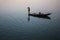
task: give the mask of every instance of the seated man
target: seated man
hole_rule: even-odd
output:
[[[41,12],[39,12],[39,15],[41,15]]]

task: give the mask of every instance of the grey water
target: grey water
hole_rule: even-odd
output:
[[[60,40],[60,4],[59,6],[60,2],[59,0],[0,0],[0,40]],[[31,13],[36,13],[40,12],[45,13],[51,13],[53,14],[49,15],[50,19],[41,18],[30,16],[28,16],[28,12],[27,9],[28,5],[31,9]]]

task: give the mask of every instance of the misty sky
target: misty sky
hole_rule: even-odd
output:
[[[42,8],[48,8],[53,9],[58,8],[59,10],[60,7],[59,2],[60,4],[60,0],[0,0],[0,9],[5,10],[12,10],[10,9],[14,10],[12,9],[16,10],[15,9],[17,10],[21,8],[27,7],[28,6],[37,8],[41,7]]]

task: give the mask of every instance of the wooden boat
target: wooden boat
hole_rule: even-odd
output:
[[[40,18],[45,18],[49,19],[51,18],[47,16],[51,14],[52,13],[47,13],[45,14],[40,12],[38,13],[30,13],[30,7],[26,7],[28,8],[28,15],[31,16],[37,17]]]
[[[27,15],[39,18],[50,19],[52,19],[48,16],[42,15],[37,15],[39,14],[35,15],[36,14],[32,15],[34,14],[29,14]]]
[[[28,15],[35,16],[45,16],[43,17],[50,15],[51,13],[44,14],[42,13],[36,14],[38,13],[33,13]]]

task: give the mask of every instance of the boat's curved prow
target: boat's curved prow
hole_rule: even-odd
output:
[[[51,15],[53,13],[49,13],[46,15]]]

